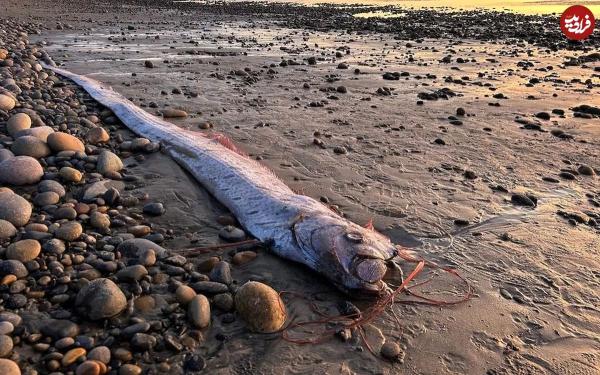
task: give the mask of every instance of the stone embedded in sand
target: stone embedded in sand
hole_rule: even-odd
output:
[[[154,251],[159,258],[163,258],[167,256],[167,250],[158,245],[153,242],[146,239],[138,238],[126,240],[118,245],[117,249],[123,256],[128,257],[139,257],[141,253],[150,249]]]
[[[32,136],[24,136],[16,139],[11,147],[13,154],[17,156],[29,156],[37,159],[45,157],[50,155],[51,151],[47,144],[43,141],[36,137]]]
[[[40,243],[36,240],[32,239],[26,239],[24,240],[18,241],[8,246],[6,253],[6,258],[20,261],[24,263],[30,261],[34,259],[39,255],[41,251],[41,247]]]
[[[6,111],[10,111],[11,110],[15,107],[16,103],[14,99],[13,98],[9,96],[4,94],[0,94],[0,110]]]
[[[578,173],[582,175],[591,176],[595,175],[595,173],[594,169],[586,165],[583,165],[583,164],[578,167]]]
[[[31,128],[32,120],[27,114],[23,113],[17,113],[9,118],[7,122],[6,128],[9,134],[13,136],[17,133],[22,130]]]
[[[393,342],[387,342],[382,345],[382,346],[380,350],[381,355],[385,358],[392,361],[398,361],[401,357],[402,351],[399,345]]]
[[[20,369],[16,363],[11,360],[7,359],[0,359],[0,374],[5,375],[21,375],[21,373]]]
[[[120,158],[115,154],[109,151],[104,151],[98,156],[97,163],[97,169],[99,173],[105,174],[113,172],[118,172],[123,169],[123,164]]]
[[[0,219],[0,241],[6,240],[11,238],[15,236],[17,234],[17,230],[14,225],[10,222],[2,219]]]
[[[123,311],[126,307],[127,303],[126,297],[118,286],[111,280],[105,278],[101,278],[92,281],[81,289],[77,295],[75,305],[83,310],[88,318],[92,320],[98,320],[112,317],[117,315]]]
[[[104,128],[100,127],[96,127],[91,129],[86,133],[86,139],[89,143],[94,144],[107,143],[110,139],[110,137],[108,133]]]
[[[27,200],[16,194],[10,191],[0,192],[0,218],[11,223],[16,227],[24,226],[30,219],[32,211],[32,206]]]
[[[3,183],[13,185],[27,185],[34,184],[40,181],[44,172],[42,167],[37,160],[29,156],[16,156],[16,157],[8,159],[0,163],[0,183]]]
[[[286,320],[286,310],[283,302],[276,291],[267,285],[256,281],[249,281],[240,287],[237,291],[235,297],[235,302],[236,310],[245,321],[250,329],[255,332],[264,333],[274,332],[280,329],[284,324]]]
[[[232,259],[232,263],[236,265],[241,265],[249,262],[253,260],[257,257],[257,253],[253,251],[240,251],[234,255]]]
[[[182,110],[176,109],[165,109],[161,111],[164,118],[184,118],[188,116],[187,112]]]
[[[196,328],[205,328],[209,326],[210,322],[210,305],[208,299],[203,295],[197,295],[190,300],[188,307],[188,318],[191,322]]]
[[[69,134],[62,132],[55,132],[50,134],[47,138],[47,142],[51,149],[56,152],[65,151],[73,151],[84,152],[85,148],[84,144],[77,138]]]
[[[54,235],[58,238],[67,241],[74,241],[80,237],[83,231],[83,229],[80,223],[75,221],[72,221],[61,224],[59,228],[55,230]]]

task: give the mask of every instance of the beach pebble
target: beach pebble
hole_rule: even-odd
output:
[[[84,144],[77,138],[69,134],[62,132],[55,132],[50,134],[47,138],[47,142],[49,146],[52,150],[56,152],[65,151],[69,151],[84,152],[85,148]]]
[[[86,354],[86,350],[83,348],[74,348],[65,353],[65,354],[61,360],[61,364],[66,367],[74,363],[81,357],[82,357]]]
[[[0,275],[4,276],[5,275],[13,275],[19,279],[26,277],[28,273],[27,269],[22,262],[15,260],[5,260],[0,262]]]
[[[182,305],[186,305],[197,295],[195,291],[190,287],[182,284],[178,286],[175,293],[177,301]]]
[[[111,223],[109,216],[103,213],[95,211],[90,216],[90,223],[94,228],[102,230],[105,230],[109,228]]]
[[[253,260],[257,257],[257,253],[253,251],[240,251],[234,255],[232,259],[232,263],[236,265],[242,265],[249,262]]]
[[[142,333],[137,333],[132,337],[131,343],[133,347],[143,351],[147,351],[153,348],[157,343],[157,339],[153,336],[148,334]]]
[[[210,280],[216,282],[221,283],[227,285],[231,284],[233,280],[232,279],[230,267],[229,263],[225,261],[219,261],[212,269],[209,275]]]
[[[37,185],[37,189],[39,193],[42,193],[50,191],[55,192],[61,198],[65,196],[66,195],[66,191],[64,187],[58,182],[53,180],[43,180]]]
[[[98,361],[107,364],[110,362],[111,358],[111,353],[109,348],[105,346],[98,346],[91,350],[87,356],[88,359]]]
[[[1,150],[0,148],[0,162],[14,157],[14,155],[10,150],[2,148]]]
[[[17,156],[29,156],[37,159],[45,157],[50,155],[51,151],[47,144],[43,141],[36,137],[32,136],[24,136],[16,139],[11,147],[13,154]]]
[[[47,142],[47,139],[50,134],[54,133],[54,131],[50,126],[46,126],[33,127],[35,128],[24,129],[17,132],[13,137],[17,138],[25,136],[32,136],[37,138],[44,142]]]
[[[83,232],[83,229],[80,223],[75,221],[72,221],[61,224],[59,228],[55,230],[54,235],[58,238],[65,241],[74,241],[80,237]]]
[[[119,370],[118,374],[121,375],[139,375],[142,373],[142,369],[139,367],[135,365],[131,364],[125,364],[120,367]]]
[[[21,375],[21,373],[20,369],[16,363],[11,360],[7,359],[0,359],[0,374],[5,375]]]
[[[108,142],[110,139],[110,137],[108,133],[104,128],[100,127],[94,127],[87,132],[85,137],[88,142],[95,145]]]
[[[246,322],[249,329],[255,332],[266,333],[277,331],[283,326],[286,320],[286,311],[284,303],[277,292],[268,285],[254,281],[247,282],[238,289],[234,298],[236,310],[242,318]]]
[[[0,218],[11,223],[16,227],[24,226],[30,219],[32,211],[32,206],[28,201],[20,196],[9,191],[0,192]]]
[[[218,232],[219,237],[226,241],[231,242],[238,242],[243,240],[246,239],[246,235],[244,231],[240,229],[230,225],[224,227]]]
[[[98,362],[90,360],[86,360],[78,366],[76,370],[75,375],[100,375],[102,374],[100,365]]]
[[[162,203],[149,203],[143,206],[143,213],[154,216],[159,216],[165,213],[165,209]]]
[[[0,183],[4,183],[12,185],[27,185],[34,184],[40,181],[44,172],[42,167],[37,160],[29,156],[16,156],[16,157],[8,159],[0,163]]]
[[[234,305],[234,301],[232,295],[229,293],[221,293],[223,294],[218,294],[213,297],[213,304],[218,308],[224,311],[230,311],[232,310]]]
[[[6,220],[0,219],[0,241],[9,239],[13,237],[17,234],[17,230],[14,225],[10,222]]]
[[[59,174],[62,179],[66,182],[75,183],[77,183],[81,181],[83,177],[82,173],[78,170],[74,168],[70,167],[63,167],[59,170]]]
[[[117,250],[127,257],[137,257],[144,251],[152,249],[160,259],[166,256],[167,252],[165,249],[151,241],[146,239],[136,238],[126,240],[117,246]]]
[[[0,110],[6,111],[10,111],[11,110],[15,107],[16,103],[14,99],[13,98],[9,96],[4,94],[0,94]]]
[[[0,335],[0,357],[4,358],[8,356],[12,351],[13,347],[13,342],[12,338],[6,335]]]
[[[111,152],[104,150],[98,157],[97,164],[97,168],[98,172],[104,174],[114,172],[118,172],[123,169],[123,164],[121,160],[118,156]]]
[[[75,323],[65,319],[47,319],[41,322],[40,329],[41,333],[55,340],[59,340],[63,338],[69,337],[73,337],[77,336],[80,332],[80,327]]]
[[[130,282],[138,281],[148,274],[147,269],[143,265],[134,265],[126,267],[120,270],[116,275],[119,281]]]
[[[595,173],[594,169],[586,165],[580,165],[578,168],[578,173],[582,175],[591,176],[595,175]]]
[[[36,240],[32,239],[27,239],[18,241],[10,245],[9,246],[6,251],[6,255],[7,259],[17,260],[24,263],[32,260],[38,257],[41,251],[41,247],[40,243]]]
[[[0,324],[0,335],[10,335],[14,330],[14,326],[11,322],[7,321],[1,321]]]
[[[126,308],[127,302],[126,297],[118,286],[111,280],[105,278],[101,278],[92,281],[81,289],[78,293],[76,298],[75,305],[85,311],[85,316],[92,320],[98,320],[112,317],[119,314]]]
[[[203,295],[196,295],[190,300],[188,307],[188,318],[191,322],[196,328],[206,328],[210,323],[210,305],[208,299]]]
[[[60,198],[58,194],[54,192],[50,191],[49,192],[39,193],[37,194],[33,200],[34,205],[42,207],[50,205],[53,205],[59,202]]]
[[[161,111],[164,118],[184,118],[188,116],[187,112],[177,109],[165,109]]]
[[[31,128],[32,123],[31,119],[27,114],[23,113],[19,113],[10,117],[7,123],[6,128],[9,134],[13,136],[22,130]]]
[[[399,345],[393,342],[387,342],[382,345],[382,346],[380,351],[382,356],[387,359],[389,360],[396,361],[400,358],[402,351]]]

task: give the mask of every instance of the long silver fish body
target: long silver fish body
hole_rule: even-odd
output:
[[[160,143],[170,156],[184,168],[219,201],[231,211],[246,231],[259,240],[269,244],[273,252],[282,257],[304,264],[332,281],[343,291],[379,294],[386,290],[386,284],[382,281],[387,269],[386,262],[396,255],[396,248],[387,237],[371,229],[362,227],[343,218],[315,199],[295,193],[269,170],[255,161],[200,133],[182,129],[143,110],[109,87],[93,79],[45,64],[45,68],[73,81],[84,89],[97,101],[108,108],[131,130],[138,135]]]

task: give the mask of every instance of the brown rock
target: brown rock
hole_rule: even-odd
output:
[[[237,311],[246,322],[249,328],[253,331],[263,333],[274,332],[282,328],[286,320],[286,310],[283,302],[276,291],[267,285],[259,282],[249,281],[239,288],[235,296],[235,305]]]
[[[55,132],[48,135],[47,142],[51,149],[56,152],[65,151],[69,151],[84,152],[85,150],[84,144],[77,138],[69,134],[62,132]]]
[[[13,136],[18,132],[22,130],[30,128],[32,123],[31,118],[27,114],[23,113],[19,113],[10,117],[8,121],[6,127],[9,134]]]
[[[32,239],[26,239],[24,240],[18,241],[10,245],[9,246],[6,251],[6,255],[7,259],[11,259],[20,261],[24,263],[32,260],[38,257],[41,251],[41,247],[40,243],[36,240]]]

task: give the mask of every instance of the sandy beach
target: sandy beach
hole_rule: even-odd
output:
[[[17,138],[7,130],[10,117],[25,110],[37,112],[57,132],[67,130],[85,142],[87,156],[68,163],[83,173],[85,182],[69,184],[60,178],[68,194],[49,205],[34,204],[33,217],[16,227],[17,234],[2,240],[0,257],[5,263],[10,244],[31,237],[42,244],[42,252],[30,260],[45,265],[61,261],[64,269],[46,286],[38,280],[46,275],[26,263],[30,276],[19,278],[22,289],[2,282],[0,324],[16,313],[23,322],[10,333],[15,347],[2,355],[18,364],[23,374],[76,374],[95,346],[109,347],[108,373],[323,374],[598,374],[600,363],[600,236],[599,140],[600,132],[600,33],[581,43],[568,43],[561,37],[557,17],[468,11],[447,16],[428,10],[414,10],[401,17],[415,22],[403,28],[401,20],[353,17],[366,9],[287,5],[124,2],[96,4],[9,1],[1,5],[5,25],[23,25],[29,47],[43,51],[62,68],[104,82],[153,115],[169,109],[184,110],[187,117],[168,119],[181,128],[203,133],[222,132],[249,156],[268,167],[293,190],[326,203],[350,220],[363,226],[372,219],[375,229],[426,260],[457,269],[475,289],[473,299],[451,307],[405,304],[406,295],[365,328],[366,339],[378,355],[372,355],[356,332],[315,345],[299,345],[284,341],[279,333],[252,333],[233,308],[227,309],[211,294],[210,327],[190,327],[174,293],[178,287],[213,278],[212,268],[218,260],[232,267],[228,298],[248,280],[261,281],[279,292],[288,291],[307,297],[330,314],[338,314],[340,303],[349,301],[364,311],[372,302],[341,293],[321,275],[270,253],[267,247],[232,249],[173,260],[183,249],[221,244],[228,211],[159,148],[124,149],[122,143],[137,138],[78,87],[58,77],[41,90],[68,90],[70,95],[57,101],[66,105],[78,100],[76,118],[98,117],[95,126],[107,129],[111,140],[91,150],[83,134],[87,125],[65,126],[40,106],[51,97],[31,94],[38,86],[16,66],[27,58],[13,58],[15,66],[6,63],[19,45],[10,38],[25,38],[0,27],[0,47],[9,51],[0,64],[1,86],[17,98],[14,109],[0,111],[0,151],[12,149]],[[96,180],[113,181],[123,197],[136,197],[138,205],[88,203],[111,218],[111,227],[99,235],[81,211],[72,221],[83,224],[82,235],[96,238],[85,250],[71,244],[61,256],[48,251],[47,242],[55,238],[56,209],[70,204],[77,209],[76,192]],[[115,270],[99,268],[104,278],[114,279],[134,305],[133,311],[99,324],[74,312],[75,299],[96,264],[91,258],[115,262]],[[117,275],[134,264],[98,244],[125,232],[154,241],[170,254],[151,265],[136,286]],[[428,270],[416,281],[433,280],[413,290],[435,299],[456,300],[465,292],[460,282],[439,270]],[[67,319],[78,325],[74,343],[63,348],[36,321]],[[319,319],[305,299],[283,295],[289,322]],[[106,148],[118,155],[124,166],[119,175],[98,173],[95,158]],[[40,159],[44,179],[54,180],[63,161],[55,149]],[[33,202],[40,193],[39,182],[16,187],[8,181],[2,185]],[[152,337],[156,345],[144,346],[122,332],[134,324],[133,332]],[[392,361],[378,354],[385,343],[398,343],[400,351]],[[234,264],[235,252],[253,250],[257,257],[245,264]],[[87,353],[64,365],[65,353],[81,346]],[[147,203],[160,203],[165,209],[159,216],[148,215]],[[45,225],[48,236],[31,236],[32,223]],[[55,290],[65,274],[72,278],[60,294]],[[491,21],[480,27],[457,27],[475,24],[475,19]],[[415,266],[408,262],[400,264],[405,275]],[[388,12],[388,7],[376,6],[365,11]],[[177,339],[176,345],[166,341],[167,332]],[[0,263],[0,277],[11,274]],[[47,295],[35,298],[32,291],[45,291]],[[81,256],[81,264],[63,261]],[[138,368],[124,373],[127,363]],[[122,348],[129,356],[115,355]]]

